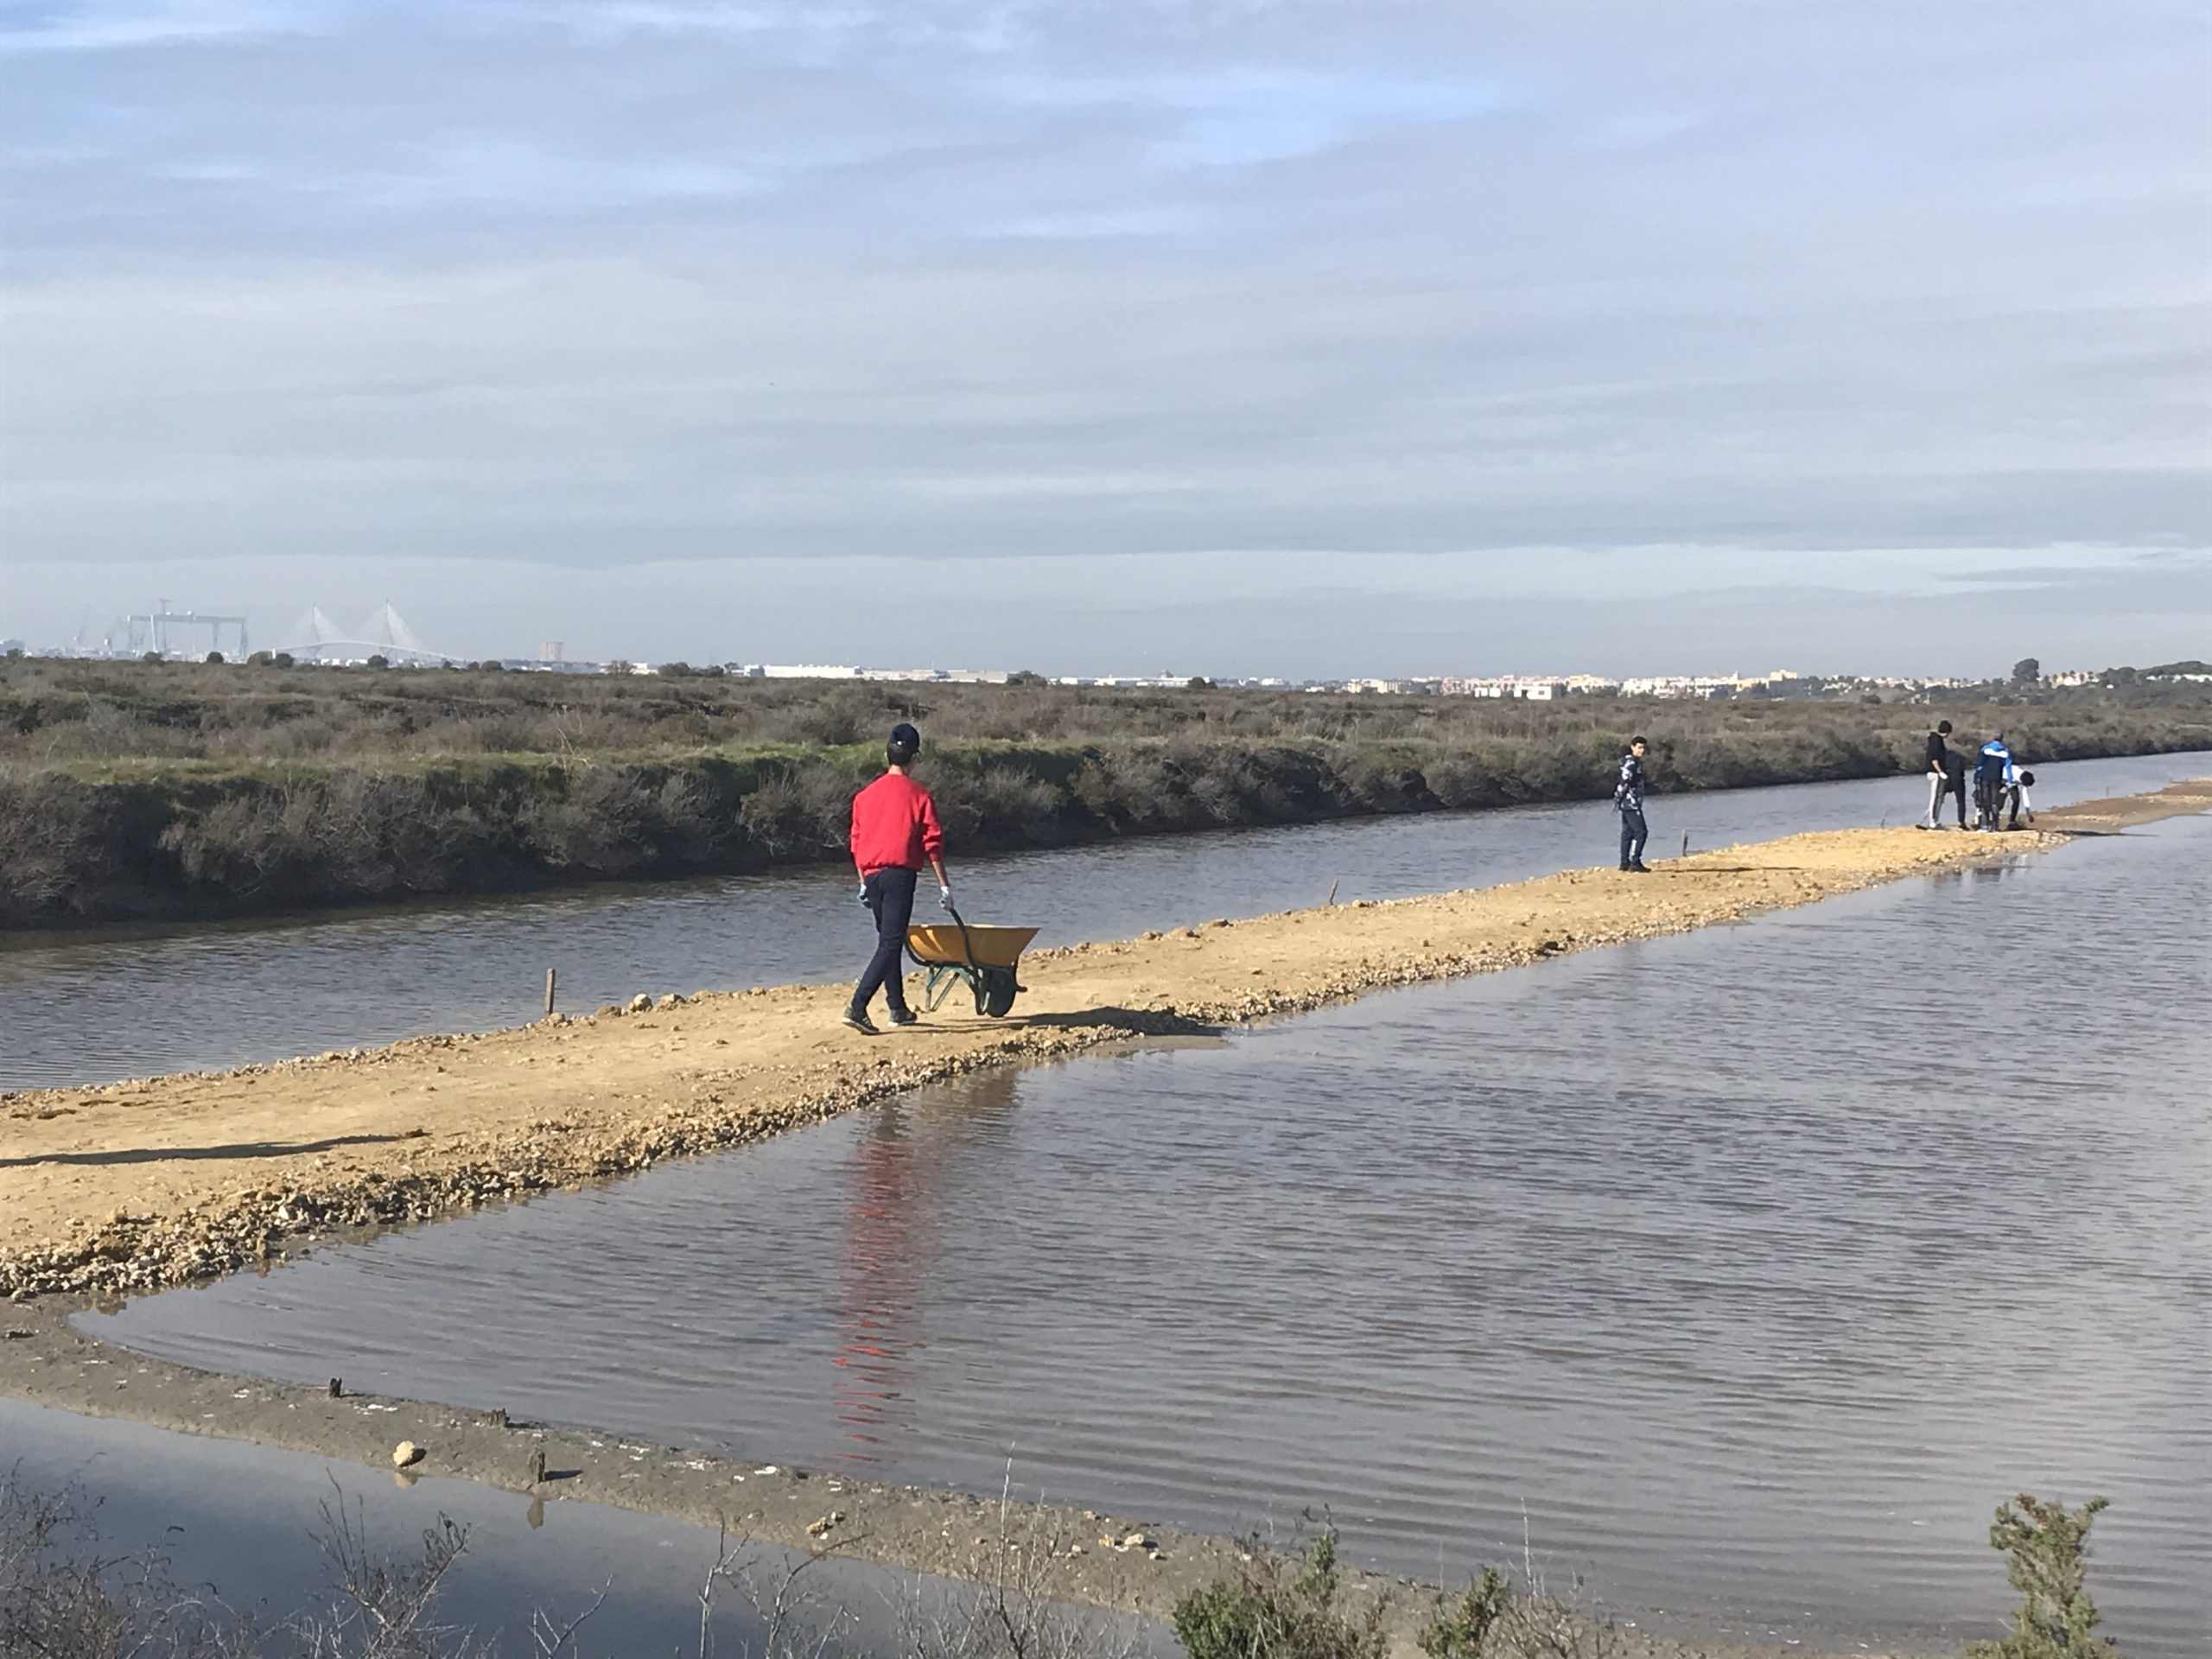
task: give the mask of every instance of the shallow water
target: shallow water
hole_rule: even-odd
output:
[[[334,1584],[320,1541],[333,1535],[333,1511],[342,1512],[376,1558],[400,1566],[420,1559],[421,1537],[445,1516],[466,1529],[466,1551],[444,1580],[432,1616],[436,1624],[469,1630],[502,1656],[534,1655],[533,1619],[550,1618],[556,1630],[592,1609],[566,1654],[580,1658],[696,1654],[701,1635],[700,1590],[727,1548],[741,1567],[734,1580],[719,1585],[708,1618],[713,1652],[750,1654],[762,1643],[767,1608],[793,1569],[806,1562],[793,1603],[806,1630],[834,1639],[822,1657],[903,1655],[901,1624],[950,1605],[968,1592],[949,1581],[724,1538],[705,1529],[601,1505],[531,1498],[464,1481],[429,1478],[400,1486],[391,1474],[340,1460],[67,1414],[0,1398],[0,1487],[13,1478],[26,1494],[73,1494],[92,1536],[73,1529],[63,1541],[72,1559],[160,1557],[175,1585],[212,1593],[234,1611],[267,1627],[327,1609]],[[1151,1628],[1101,1619],[1101,1628],[1162,1654],[1175,1650]]]
[[[1361,1557],[1425,1576],[1535,1547],[1614,1602],[1715,1630],[1896,1641],[1986,1636],[2006,1601],[2000,1561],[1983,1544],[1992,1505],[2013,1490],[2114,1500],[2096,1535],[2110,1630],[2131,1655],[2200,1654],[2212,1561],[2212,818],[2077,844],[2002,870],[1904,884],[1756,921],[1334,1008],[1201,1047],[1001,1074],[615,1185],[325,1253],[280,1271],[145,1300],[88,1329],[187,1362],[512,1409],[893,1478],[995,1490],[1005,1460],[1048,1496],[1221,1530],[1328,1508]]]
[[[563,1007],[573,1012],[646,993],[835,979],[856,971],[868,952],[868,923],[842,870],[836,868],[650,886],[601,887],[524,898],[140,932],[0,937],[0,1091],[224,1066],[440,1032],[518,1025],[541,1013],[545,970],[558,969]],[[1041,944],[1130,937],[1152,927],[1318,904],[1340,881],[1339,898],[1385,897],[1521,880],[1613,858],[1618,834],[1610,804],[1595,803],[1156,838],[955,863],[968,918],[1042,925]],[[1760,839],[1813,829],[1910,820],[1925,809],[1924,781],[1904,778],[1655,798],[1650,813],[1654,854]],[[2038,770],[2039,804],[2143,791],[2212,771],[2212,753],[2056,764]]]

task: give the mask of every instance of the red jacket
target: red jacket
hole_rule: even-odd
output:
[[[906,776],[887,772],[855,796],[852,808],[850,847],[854,862],[862,876],[880,869],[894,868],[919,870],[941,854],[944,837],[932,798],[926,790]]]

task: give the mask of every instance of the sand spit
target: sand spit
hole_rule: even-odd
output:
[[[1132,940],[1031,953],[1015,1017],[988,1021],[954,1004],[918,1027],[865,1039],[838,1025],[843,986],[797,986],[658,997],[650,1007],[474,1035],[445,1036],[213,1073],[0,1096],[0,1289],[13,1296],[149,1291],[269,1262],[324,1230],[425,1219],[640,1170],[664,1160],[749,1142],[987,1066],[1058,1058],[1102,1045],[1205,1033],[1378,990],[1507,969],[1559,954],[1733,921],[1883,883],[2046,850],[2080,833],[2212,807],[2212,779],[2045,816],[2044,828],[1998,836],[1895,829],[1818,832],[1665,861],[1649,876],[1584,869],[1509,886],[1185,926]],[[825,907],[823,925],[853,931],[856,962],[867,944],[859,911]]]

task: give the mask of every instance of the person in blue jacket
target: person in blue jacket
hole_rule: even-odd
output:
[[[1980,747],[1974,776],[1978,829],[1993,832],[2000,828],[1999,816],[2013,773],[2012,755],[2001,733],[1997,733]]]
[[[1649,873],[1642,855],[1649,835],[1643,811],[1646,785],[1643,760],[1647,749],[1646,739],[1640,735],[1634,737],[1620,762],[1614,798],[1621,817],[1620,868],[1624,872]]]

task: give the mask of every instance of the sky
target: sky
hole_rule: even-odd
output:
[[[1471,4],[1470,0],[0,0],[0,634],[56,644],[155,603],[245,614],[272,645],[310,605],[350,624],[389,601],[434,647],[456,654],[760,661],[1236,675],[1770,671],[1951,673],[2212,657],[2212,12],[2195,2],[1763,0]]]

